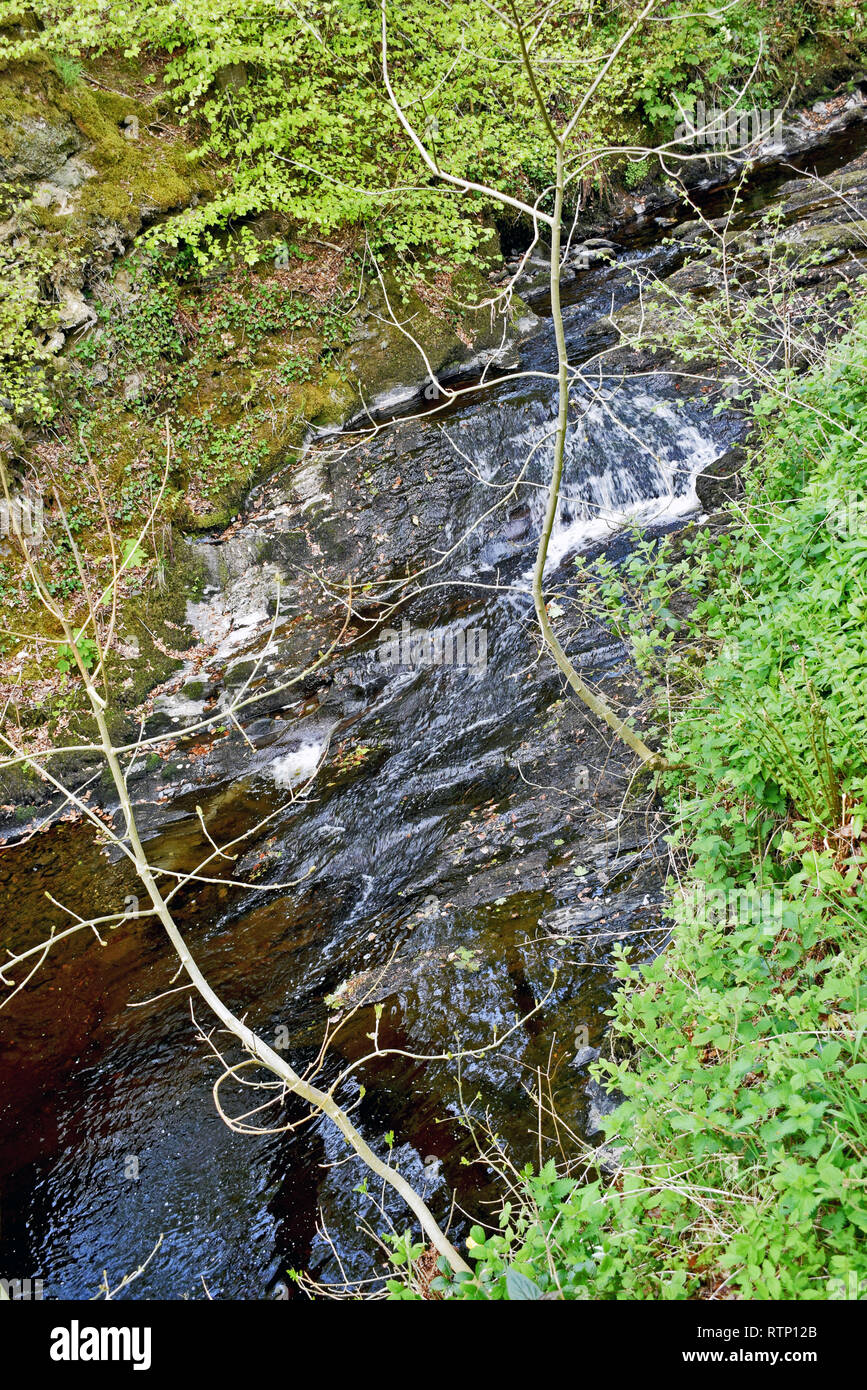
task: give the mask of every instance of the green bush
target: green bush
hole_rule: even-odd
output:
[[[477,196],[467,197],[432,178],[396,122],[381,77],[380,5],[374,0],[302,0],[290,6],[232,0],[136,0],[108,7],[103,0],[58,0],[41,17],[41,29],[21,32],[18,0],[0,0],[0,55],[19,60],[49,51],[65,76],[93,54],[113,49],[162,61],[161,74],[177,111],[197,122],[202,152],[232,171],[219,195],[162,228],[160,234],[207,251],[227,222],[274,209],[326,236],[339,227],[362,225],[375,246],[394,255],[467,262],[480,245],[482,215],[493,209]],[[553,179],[551,150],[522,67],[516,33],[489,8],[464,0],[393,0],[388,7],[391,79],[428,146],[451,172],[533,202]],[[781,68],[808,35],[833,44],[821,0],[796,7],[737,0],[718,13],[680,0],[663,5],[636,41],[625,47],[588,105],[573,144],[576,156],[634,135],[638,128],[671,136],[682,107],[704,95],[725,97],[752,74],[751,100],[765,106],[791,85]],[[532,45],[539,83],[548,111],[564,119],[636,11],[633,5],[586,0],[580,5],[550,7]],[[867,25],[855,7],[834,22],[847,27],[853,64]]]

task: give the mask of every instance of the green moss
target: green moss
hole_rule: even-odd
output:
[[[817,249],[837,249],[841,250],[863,248],[867,234],[867,219],[842,223],[835,222],[799,228],[790,235],[784,233],[780,243],[781,247],[794,250],[800,247],[808,246]]]
[[[315,382],[305,384],[301,397],[301,408],[304,415],[316,429],[339,428],[351,414],[356,401],[356,393],[346,380],[335,370],[331,369],[322,374]]]
[[[103,218],[135,231],[140,223],[140,211],[165,212],[188,205],[194,193],[208,192],[213,182],[193,160],[189,147],[176,137],[169,141],[159,139],[148,132],[148,123],[154,120],[154,112],[144,104],[115,94],[81,87],[67,93],[59,104],[66,110],[90,145],[86,155],[100,177],[88,181],[82,188],[80,211],[84,219]],[[124,134],[124,123],[130,120],[138,122],[138,138],[133,139]]]
[[[148,129],[158,119],[154,107],[134,97],[79,83],[67,87],[49,60],[11,66],[0,79],[0,158],[13,158],[28,141],[37,161],[40,139],[46,150],[80,154],[97,173],[77,190],[75,210],[65,219],[67,231],[73,231],[82,223],[113,221],[131,233],[139,229],[142,210],[151,215],[188,205],[194,194],[207,194],[214,189],[214,177],[203,169],[184,140],[175,133],[169,139],[161,138]],[[137,138],[129,138],[130,122],[136,122]],[[35,177],[45,176],[36,166]],[[33,130],[34,121],[44,130]]]
[[[408,286],[389,273],[384,274],[385,295],[377,282],[368,287],[365,305],[368,315],[363,333],[358,336],[347,356],[347,376],[359,385],[367,402],[391,390],[423,381],[427,374],[424,358],[415,343],[391,321],[391,313],[410,325],[413,337],[421,343],[433,370],[437,373],[466,359],[474,353],[501,347],[503,335],[503,317],[491,315],[490,308],[466,308],[467,302],[489,300],[492,287],[477,269],[467,268],[455,274],[450,292],[438,291],[434,299],[428,288]]]
[[[164,567],[163,587],[152,585],[123,607],[124,629],[138,640],[140,656],[132,662],[115,654],[108,660],[108,686],[114,694],[109,711],[109,725],[116,736],[130,731],[129,712],[140,705],[150,691],[183,665],[179,659],[163,652],[154,640],[171,649],[183,650],[195,639],[186,625],[186,600],[200,594],[204,573],[201,558],[177,535],[174,539],[171,563]]]

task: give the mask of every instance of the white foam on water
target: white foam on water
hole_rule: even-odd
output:
[[[287,788],[298,786],[309,780],[315,773],[328,744],[327,735],[317,740],[305,740],[296,748],[271,762],[268,769],[277,786]]]
[[[570,425],[566,442],[559,508],[549,544],[546,568],[553,569],[569,554],[594,541],[608,538],[631,523],[651,524],[669,521],[700,509],[695,489],[696,476],[719,456],[719,445],[686,418],[678,403],[642,390],[619,390],[590,402]],[[554,423],[542,402],[532,402],[510,417],[508,409],[500,414],[495,440],[461,439],[482,478],[493,482],[500,476],[505,458],[513,475],[532,457],[526,476],[536,483],[528,497],[534,531],[540,533],[547,504],[547,482],[552,464]]]

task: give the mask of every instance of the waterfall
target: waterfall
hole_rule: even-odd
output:
[[[696,476],[720,454],[720,444],[700,427],[689,407],[634,382],[592,393],[572,391],[559,508],[549,548],[548,564],[555,568],[565,555],[592,540],[605,538],[632,520],[651,524],[672,519],[699,507],[694,486]],[[550,393],[503,402],[497,411],[477,415],[444,433],[486,484],[499,488],[522,475],[521,489],[530,509],[533,531],[538,535],[542,525],[553,458],[555,420]]]

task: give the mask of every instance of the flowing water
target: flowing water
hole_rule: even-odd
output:
[[[152,858],[168,871],[189,869],[209,853],[196,806],[217,843],[242,836],[230,874],[253,879],[252,893],[221,882],[196,883],[180,894],[177,917],[214,988],[299,1067],[314,1060],[325,1023],[349,999],[367,999],[338,1035],[323,1067],[326,1080],[369,1053],[378,1010],[379,1046],[414,1054],[453,1054],[507,1035],[503,1047],[462,1059],[367,1058],[342,1088],[367,1139],[425,1191],[441,1216],[458,1192],[457,1224],[486,1211],[496,1185],[475,1144],[487,1128],[520,1161],[538,1158],[537,1111],[531,1095],[541,1076],[562,1122],[595,1145],[607,1099],[587,1077],[588,1048],[600,1048],[614,989],[611,953],[620,942],[636,963],[662,944],[663,823],[654,808],[624,801],[630,765],[598,735],[538,651],[528,578],[544,502],[553,407],[551,334],[547,322],[521,347],[524,368],[539,375],[473,391],[445,412],[399,420],[372,438],[320,442],[298,467],[260,487],[232,535],[203,546],[211,583],[190,612],[210,653],[159,703],[150,728],[171,730],[178,741],[171,762],[156,770],[140,764],[132,778]],[[2,1017],[3,1136],[0,1140],[0,1247],[4,1277],[44,1278],[47,1296],[83,1297],[137,1269],[162,1238],[132,1297],[266,1297],[297,1267],[327,1279],[373,1273],[375,1246],[358,1221],[380,1231],[405,1219],[391,1195],[357,1190],[365,1175],[329,1127],[290,1102],[261,1118],[278,1131],[249,1137],[230,1132],[211,1103],[219,1050],[237,1061],[229,1038],[199,1035],[159,928],[144,916],[100,942],[73,937]],[[622,523],[631,516],[662,529],[695,509],[694,475],[726,449],[730,427],[697,400],[682,402],[669,379],[593,377],[575,387],[563,498],[551,547],[549,580],[566,598],[574,589],[572,554],[588,544],[625,554]],[[115,910],[138,891],[123,863],[72,822],[0,854],[0,891],[12,907],[9,944],[33,940],[33,926],[62,922],[44,892],[82,914]],[[611,268],[585,274],[566,298],[570,360],[587,360],[591,325],[634,290],[630,269],[651,260],[662,272],[678,263],[679,250],[637,243]],[[317,672],[273,696],[266,691],[320,649],[330,599],[321,588],[352,576],[381,578],[342,648]],[[624,709],[637,704],[626,652],[590,619],[564,635],[572,658]],[[264,650],[253,688],[260,697],[244,729],[201,746],[181,734],[210,700],[226,704]],[[384,607],[400,574],[421,572],[399,611]],[[222,1094],[235,1115],[254,1104],[237,1087]],[[276,574],[296,581],[277,614]]]

